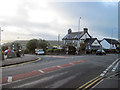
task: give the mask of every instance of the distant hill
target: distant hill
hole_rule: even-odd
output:
[[[54,40],[47,40],[50,44],[51,46],[58,45],[58,41]],[[59,45],[61,46],[62,45],[62,41],[59,41]]]

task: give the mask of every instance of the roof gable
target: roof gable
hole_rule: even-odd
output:
[[[99,44],[100,45],[101,45],[99,41],[98,42],[97,38],[88,38],[84,41],[86,45],[92,45],[96,40]]]
[[[86,32],[82,31],[83,32],[73,32],[69,34],[68,34],[61,40],[76,40],[80,39],[83,35],[87,33],[90,38],[92,37]]]

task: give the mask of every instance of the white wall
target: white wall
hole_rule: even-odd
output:
[[[92,43],[92,46],[100,46],[99,42],[96,40]]]

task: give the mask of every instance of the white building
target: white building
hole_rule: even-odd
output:
[[[117,40],[113,39],[104,38],[104,39],[100,41],[101,45],[102,45],[103,49],[115,49],[120,46],[118,45],[120,44]]]

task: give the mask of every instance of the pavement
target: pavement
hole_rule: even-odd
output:
[[[27,62],[33,61],[38,59],[38,57],[34,55],[25,54],[25,55],[18,58],[11,58],[3,60],[1,66],[0,64],[0,68],[2,65],[2,67],[7,66],[18,64],[22,63]]]

